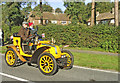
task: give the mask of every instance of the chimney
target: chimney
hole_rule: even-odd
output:
[[[112,14],[114,14],[114,8],[112,8]]]
[[[99,12],[96,12],[96,17],[99,16]]]

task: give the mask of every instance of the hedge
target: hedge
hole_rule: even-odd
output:
[[[56,44],[59,45],[70,45],[72,47],[82,47],[93,48],[97,47],[98,48],[102,48],[106,50],[106,51],[113,52],[118,52],[118,28],[113,26],[105,25],[99,25],[92,27],[90,27],[82,25],[73,25],[75,26],[71,25],[67,26],[57,25],[50,25],[46,26],[39,26],[39,28],[38,33],[40,34],[45,33],[46,37],[46,39],[51,40],[52,36],[56,41]]]
[[[51,25],[43,26],[37,26],[39,27],[38,31],[38,35],[39,34],[45,33],[45,40],[51,40],[51,38],[53,38],[57,41],[56,42],[55,44],[60,45],[70,45],[70,47],[79,47],[96,48],[101,48],[107,50],[105,51],[114,52],[118,52],[118,28],[113,26],[105,25],[98,25],[93,27],[89,27],[84,25],[64,25],[66,26],[61,25],[57,25],[49,24]],[[14,26],[16,27],[12,27],[11,32],[8,30],[8,27],[6,27],[6,31],[4,26],[5,37],[6,39],[13,33],[18,32],[18,31],[20,28],[20,26]]]

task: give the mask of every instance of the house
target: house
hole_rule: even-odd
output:
[[[68,15],[64,13],[60,13],[48,12],[43,12],[43,23],[44,25],[50,23],[61,25],[67,25],[71,23],[70,18],[69,20],[69,16],[66,16]],[[33,11],[31,11],[28,17],[28,21],[33,22],[35,26],[36,25],[41,25],[41,20],[40,19],[42,18],[37,15],[37,12]]]
[[[111,12],[102,13],[96,12],[96,24],[101,24],[99,23],[103,24],[108,23],[114,25],[115,23],[114,11],[114,7]],[[90,17],[87,23],[87,25],[90,25],[91,23],[91,19]],[[120,9],[119,11],[119,17],[120,15]],[[120,23],[120,17],[119,19],[119,25]]]

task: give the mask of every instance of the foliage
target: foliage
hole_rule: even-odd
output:
[[[114,3],[112,2],[96,2],[95,4],[96,12],[103,13],[112,11],[112,8],[114,8]],[[87,5],[87,9],[86,9],[89,19],[91,17],[91,13],[92,3],[88,3]]]
[[[87,14],[86,11],[86,7],[85,2],[64,2],[64,6],[66,7],[65,13],[67,13],[70,17],[71,19],[72,17],[72,23],[78,22],[82,23],[86,23]]]
[[[24,18],[25,22],[28,18],[29,13],[32,11],[31,4],[32,6],[33,2],[28,2],[30,3],[25,3],[21,4],[24,5],[22,6],[27,5],[27,7],[23,7],[21,11],[22,15],[24,15],[25,20]],[[34,2],[34,4],[35,4],[35,3]]]
[[[52,12],[52,8],[53,9],[50,5],[43,4],[42,7],[43,12]],[[37,6],[32,10],[36,11],[40,11],[40,5]]]
[[[49,24],[51,25],[43,26],[39,26],[38,33],[40,36],[43,33],[45,33],[45,40],[51,40],[51,38],[54,38],[56,42],[55,44],[60,45],[70,45],[70,47],[88,48],[99,48],[104,49],[109,52],[119,52],[118,43],[120,44],[120,41],[119,43],[118,38],[120,34],[118,28],[119,30],[119,28],[107,25],[98,25],[93,27],[89,27],[85,25],[80,24],[78,25],[73,25],[75,26],[71,25],[66,26],[61,25],[57,25]],[[9,38],[13,33],[18,32],[21,27],[22,26],[13,26],[11,32],[10,31],[7,25],[5,24],[6,25],[2,26],[3,28],[5,41],[9,41],[6,39],[10,39]]]
[[[114,3],[112,2],[96,2],[96,11],[99,11],[100,13],[109,12],[113,9],[111,8],[114,8]]]
[[[18,32],[21,27],[22,26],[12,26],[11,31],[9,30],[9,26],[7,24],[3,24],[2,27],[2,28],[4,32],[4,40],[5,42],[9,42],[11,34],[12,36],[13,34],[14,33]]]
[[[56,8],[55,11],[57,13],[62,13],[62,10],[60,8]]]
[[[67,26],[57,25],[50,25],[46,26],[39,26],[39,28],[38,33],[40,34],[45,33],[46,37],[47,40],[51,40],[52,36],[56,41],[56,44],[59,45],[70,45],[70,47],[78,47],[82,48],[80,47],[95,48],[101,48],[107,50],[105,51],[114,52],[118,52],[118,31],[116,27],[105,25],[99,25],[95,26],[92,28],[87,28],[87,26],[83,25],[77,25],[75,26],[71,25]]]
[[[23,16],[20,11],[21,5],[21,3],[19,2],[6,2],[6,3],[2,5],[2,21],[10,26],[16,25],[17,26],[21,24],[22,24],[23,19],[24,21]],[[9,11],[9,12],[8,13],[8,11]]]
[[[92,5],[93,4],[89,3],[86,5],[85,6],[84,0],[82,1],[84,2],[64,2],[64,6],[66,7],[66,10],[63,12],[67,13],[70,17],[70,19],[71,17],[73,22],[71,23],[77,24],[74,22],[87,23],[87,21],[91,16],[91,11]],[[96,8],[96,12],[99,11],[97,12],[103,13],[112,11],[112,8],[114,8],[114,2],[96,2],[96,6],[95,4]]]

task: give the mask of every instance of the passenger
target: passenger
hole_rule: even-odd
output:
[[[34,25],[33,23],[29,23],[29,28],[32,30],[34,30],[34,27],[33,29]]]

